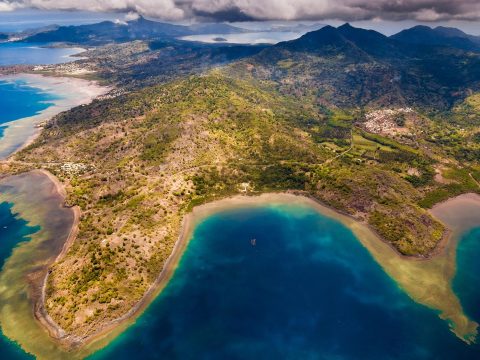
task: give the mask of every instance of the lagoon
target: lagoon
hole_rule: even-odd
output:
[[[14,248],[19,244],[30,240],[29,236],[38,231],[38,227],[32,227],[24,220],[18,217],[19,216],[12,211],[12,204],[4,202],[0,204],[0,268],[3,268],[5,260],[9,258]],[[0,359],[18,360],[33,359],[33,357],[23,352],[21,348],[3,335],[0,329]]]

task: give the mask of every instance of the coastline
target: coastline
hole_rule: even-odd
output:
[[[50,77],[37,74],[23,73],[18,73],[20,74],[0,76],[0,81],[7,81],[12,82],[20,80],[25,82],[29,86],[40,89],[45,92],[59,96],[59,99],[52,101],[53,105],[33,116],[15,120],[2,124],[4,127],[3,136],[0,140],[0,160],[7,158],[16,152],[31,144],[37,138],[41,131],[40,124],[50,119],[61,112],[65,111],[77,106],[90,103],[94,99],[107,93],[112,88],[101,86],[93,81],[67,77]]]
[[[41,300],[43,283],[49,268],[70,239],[74,239],[77,218],[73,209],[64,207],[64,197],[58,190],[60,184],[52,182],[50,178],[41,170],[35,170],[30,172],[3,178],[0,182],[0,201],[13,203],[12,212],[27,221],[30,226],[40,226],[39,231],[29,236],[30,240],[19,244],[6,261],[0,275],[0,323],[5,336],[16,342],[27,352],[42,358],[50,358],[46,354],[50,354],[53,347],[58,348],[42,326],[36,321],[33,311]]]
[[[410,264],[414,273],[421,273],[427,279],[430,271],[433,275],[442,276],[448,274],[442,283],[448,283],[455,271],[445,271],[452,268],[451,260],[455,260],[447,250],[454,241],[452,231],[448,231],[442,247],[429,257],[422,258],[405,256],[397,252],[391,245],[384,241],[368,226],[350,217],[324,205],[314,199],[290,191],[280,193],[269,193],[253,196],[237,195],[207,203],[196,207],[189,213],[184,216],[181,229],[173,250],[168,259],[163,270],[141,299],[131,310],[121,317],[110,322],[94,333],[74,343],[66,342],[67,347],[75,348],[109,339],[116,337],[110,332],[118,333],[142,313],[154,298],[159,295],[173,275],[176,268],[197,224],[206,218],[218,212],[234,209],[282,205],[296,205],[312,207],[321,214],[334,219],[351,229],[357,238],[386,272],[402,287],[413,300],[441,311],[441,318],[461,324],[456,326],[451,326],[452,331],[468,343],[476,333],[477,324],[467,319],[456,296],[449,286],[443,288],[437,299],[441,301],[445,295],[448,301],[442,305],[430,296],[423,286],[421,281],[419,286],[410,282],[416,278],[408,276],[406,281],[394,268],[404,269]],[[437,257],[441,264],[436,264]],[[451,306],[454,311],[448,311]]]
[[[57,339],[64,337],[65,333],[54,321],[49,315],[45,308],[45,297],[49,271],[47,271],[44,276],[41,288],[39,292],[40,295],[34,299],[34,316],[36,320],[40,322],[52,338]],[[70,231],[61,251],[51,263],[50,265],[55,263],[65,256],[68,250],[75,240],[79,230],[79,225],[81,213],[79,206],[71,207],[73,214],[73,222]],[[63,200],[63,207],[66,194],[65,188],[62,183],[51,173],[43,169],[39,170],[34,170],[34,171],[42,174],[48,178],[53,183],[56,192]]]
[[[191,238],[196,225],[207,217],[219,212],[233,209],[285,205],[309,206],[325,216],[335,219],[350,229],[375,260],[404,291],[415,301],[440,311],[440,317],[451,322],[450,329],[466,342],[471,342],[476,335],[477,324],[469,320],[464,314],[458,299],[449,286],[455,269],[455,253],[452,249],[456,243],[451,231],[445,242],[446,246],[430,258],[411,258],[400,254],[387,243],[382,240],[367,226],[348,216],[326,206],[311,198],[291,192],[271,193],[252,196],[238,195],[218,200],[195,207],[190,213],[184,215],[181,228],[173,250],[167,260],[163,269],[155,281],[137,304],[121,317],[111,321],[88,337],[80,338],[70,336],[51,319],[44,307],[44,302],[48,272],[46,272],[41,283],[41,289],[33,299],[35,320],[40,323],[44,332],[48,333],[51,342],[57,344],[56,351],[70,358],[80,358],[104,347],[139,317],[155,297],[159,295],[172,277]],[[51,264],[61,259],[75,240],[80,216],[79,208],[70,210],[74,212],[74,220],[67,238],[60,251]],[[49,179],[64,204],[65,191],[62,183],[54,176],[46,170],[33,170],[32,174],[41,174]],[[430,290],[432,283],[437,288],[435,292]],[[477,202],[480,209],[480,195]]]

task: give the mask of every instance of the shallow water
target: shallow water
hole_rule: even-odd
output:
[[[55,105],[55,102],[63,98],[62,96],[31,85],[25,80],[21,79],[0,79],[0,159],[8,157],[25,143],[35,132],[35,123],[31,118],[40,114],[44,111]],[[7,135],[10,130],[10,137]]]
[[[0,203],[0,268],[3,267],[5,260],[10,256],[13,249],[22,242],[29,240],[29,236],[35,233],[38,229],[38,227],[32,227],[28,226],[27,222],[13,214],[11,210],[12,205],[7,203]],[[18,346],[5,337],[0,331],[0,359],[19,360],[28,359],[32,359],[33,357],[27,354]]]
[[[24,43],[0,43],[0,66],[11,65],[44,65],[64,63],[78,60],[78,58],[72,56],[85,50],[78,48],[46,48],[46,44]]]
[[[308,207],[283,205],[279,206],[227,211],[210,217],[198,225],[173,278],[162,293],[136,322],[106,348],[91,357],[93,359],[155,359],[159,358],[172,359],[323,359],[327,358],[356,359],[480,359],[480,346],[466,344],[449,331],[447,323],[439,319],[436,312],[412,301],[383,271],[346,227]],[[480,298],[480,290],[476,287],[480,274],[470,267],[479,265],[460,256],[459,271],[456,282],[460,295],[468,286],[473,309]],[[471,243],[480,253],[480,242]],[[478,314],[471,311],[471,316],[478,321]],[[250,243],[254,237],[256,245]]]

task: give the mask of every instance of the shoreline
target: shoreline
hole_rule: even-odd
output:
[[[40,298],[33,299],[34,305],[34,317],[47,331],[50,337],[54,339],[62,338],[65,334],[64,330],[59,327],[49,315],[45,308],[45,300],[46,290],[49,272],[47,271],[44,277],[40,293]],[[70,231],[61,251],[51,263],[50,266],[59,261],[67,252],[74,242],[78,234],[81,212],[79,206],[75,206],[69,209],[72,209],[74,219]],[[63,200],[63,206],[65,207],[66,192],[63,184],[52,174],[44,169],[33,170],[33,172],[41,173],[49,179],[53,184],[56,192]]]
[[[432,302],[430,292],[426,299],[422,295],[426,289],[420,286],[402,280],[402,271],[398,272],[398,268],[411,267],[419,278],[427,276],[432,272],[437,276],[440,271],[444,284],[449,284],[452,266],[449,262],[453,259],[450,250],[456,241],[451,230],[445,240],[446,245],[431,258],[408,257],[399,253],[384,241],[367,226],[351,217],[324,205],[315,199],[293,192],[270,193],[255,195],[236,195],[197,206],[191,212],[184,214],[181,227],[172,252],[168,258],[162,271],[139,301],[124,315],[107,323],[89,336],[82,338],[75,337],[68,334],[50,318],[44,306],[48,272],[46,272],[41,284],[41,289],[32,300],[34,307],[34,317],[44,331],[57,346],[71,356],[91,353],[105,346],[133,323],[162,291],[171,279],[191,238],[196,225],[207,217],[219,212],[236,209],[266,206],[291,205],[309,206],[323,215],[334,219],[350,229],[361,243],[390,277],[415,301],[441,311],[440,317],[461,325],[450,328],[466,342],[471,342],[469,336],[475,336],[477,324],[468,320],[463,313],[458,300],[450,289],[439,294],[440,303]],[[80,217],[80,208],[72,208],[75,219],[61,251],[49,266],[61,259],[75,241]],[[45,170],[33,170],[32,174],[41,174],[49,179],[54,186],[56,192],[64,202],[66,193],[63,184],[53,175]],[[442,307],[442,296],[449,297]],[[442,266],[435,265],[439,260]],[[478,201],[480,207],[480,195]]]
[[[19,73],[14,75],[8,75],[0,76],[0,81],[14,82],[17,81],[24,81],[27,86],[39,89],[44,92],[57,96],[59,98],[51,101],[53,105],[33,116],[18,119],[2,124],[4,128],[3,135],[0,139],[0,160],[5,160],[15,153],[28,146],[38,137],[42,129],[40,124],[49,120],[58,114],[71,108],[89,103],[98,97],[107,93],[112,88],[101,86],[95,81],[76,78],[64,77],[51,77],[38,74],[24,73]]]
[[[372,250],[365,238],[369,238],[375,242],[381,243],[384,248],[388,248],[391,256],[397,257],[401,261],[415,264],[429,261],[437,257],[446,256],[447,250],[454,241],[453,231],[448,228],[442,240],[443,244],[427,257],[412,257],[401,254],[388,243],[379,237],[367,224],[361,223],[349,215],[343,214],[332,208],[326,206],[317,200],[300,193],[293,192],[267,193],[256,195],[236,195],[197,206],[190,212],[184,215],[180,232],[172,252],[168,258],[163,269],[155,281],[139,301],[125,314],[121,317],[111,321],[91,335],[81,339],[77,339],[73,342],[67,341],[66,346],[73,350],[102,340],[106,338],[119,327],[129,324],[141,315],[155,297],[159,295],[172,277],[191,238],[196,225],[206,218],[219,212],[243,208],[282,205],[297,205],[310,206],[323,215],[334,219],[351,229],[357,238],[371,254]],[[372,254],[377,261],[395,281],[395,275],[393,275],[384,267],[375,254]],[[63,330],[55,324],[54,330]],[[356,223],[357,227],[351,225]],[[370,236],[365,236],[367,232]],[[408,289],[403,289],[408,293]],[[416,301],[414,297],[410,296]]]
[[[34,312],[42,298],[42,287],[50,266],[54,263],[58,255],[75,237],[76,225],[78,218],[73,208],[64,207],[64,197],[59,187],[60,183],[53,182],[51,177],[41,170],[34,170],[30,172],[14,175],[1,179],[0,184],[0,201],[5,201],[13,204],[12,212],[26,221],[29,226],[40,226],[38,231],[30,235],[28,240],[17,245],[5,263],[0,276],[0,322],[4,335],[17,343],[27,352],[43,358],[49,358],[44,353],[55,346],[43,325],[35,319]]]
[[[92,344],[95,348],[95,343],[111,336],[116,337],[115,331],[123,330],[118,328],[124,325],[128,325],[140,315],[161,292],[171,279],[187,246],[193,232],[196,222],[191,212],[184,216],[177,240],[171,253],[167,259],[164,267],[156,279],[138,302],[124,315],[109,322],[89,336],[82,338],[68,335],[48,314],[45,308],[45,296],[48,277],[48,272],[43,281],[40,299],[37,299],[37,303],[34,310],[35,319],[42,325],[52,339],[68,351],[82,350],[82,348]],[[79,208],[75,207],[75,215],[78,222],[74,224],[75,229],[72,229],[64,247],[53,263],[57,262],[65,255],[75,240],[81,213]],[[33,170],[42,173],[50,179],[55,185],[57,193],[64,196],[65,192],[63,184],[52,174],[43,169],[41,170]]]

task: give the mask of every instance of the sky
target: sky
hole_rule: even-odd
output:
[[[356,26],[374,29],[389,35],[417,24],[426,24],[432,26],[442,25],[458,27],[469,33],[480,35],[480,0],[0,0],[0,31],[12,29],[20,30],[50,24],[75,24],[96,22],[102,20],[124,19],[139,14],[149,18],[174,22],[232,22],[240,24],[269,24],[273,21],[320,22],[324,24],[339,25],[345,22],[349,22]]]

